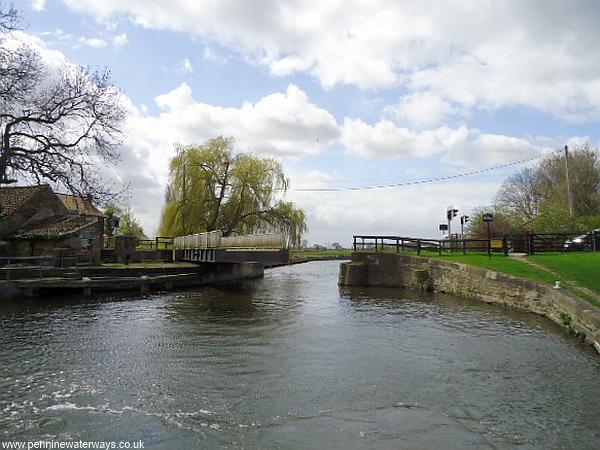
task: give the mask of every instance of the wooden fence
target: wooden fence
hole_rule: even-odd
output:
[[[407,252],[413,252],[420,256],[423,253],[436,253],[440,255],[447,253],[488,252],[504,252],[504,244],[502,239],[498,240],[494,239],[490,240],[474,239],[452,240],[441,240],[417,238],[401,236],[386,236],[364,235],[353,236],[353,247],[354,251],[394,251],[398,253]]]
[[[531,233],[520,235],[506,235],[489,239],[455,239],[445,240],[427,239],[398,236],[374,235],[353,235],[353,251],[394,251],[398,253],[405,252],[413,252],[419,255],[423,253],[433,253],[442,254],[475,252],[500,253],[507,255],[514,252],[531,254],[547,252],[584,251],[600,251],[600,232],[596,230],[585,233],[578,232],[562,233]]]
[[[136,248],[141,251],[148,250],[169,250],[173,249],[173,243],[174,239],[169,237],[157,237],[154,239],[138,239]],[[114,237],[108,238],[105,237],[103,245],[103,249],[113,249],[115,241]]]

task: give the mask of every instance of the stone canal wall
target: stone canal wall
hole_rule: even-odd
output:
[[[417,289],[428,291],[444,292],[467,299],[507,305],[545,316],[570,330],[583,340],[589,341],[600,354],[600,309],[562,289],[556,289],[546,284],[455,262],[404,255],[380,253],[353,253],[351,262],[341,263],[339,284],[345,286],[384,286]]]

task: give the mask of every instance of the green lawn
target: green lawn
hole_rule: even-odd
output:
[[[339,250],[335,250],[330,249],[321,251],[311,250],[290,250],[290,261],[317,260],[321,259],[345,257],[350,258],[352,250],[347,249]]]
[[[456,254],[454,255],[430,256],[438,259],[449,260],[480,267],[495,271],[509,274],[515,276],[526,278],[550,284],[554,284],[556,277],[542,270],[519,261],[502,255],[492,254],[491,259],[486,254]]]
[[[528,257],[533,262],[549,269],[564,276],[564,281],[574,281],[578,285],[582,286],[600,294],[600,252],[573,252],[569,253],[536,254]]]

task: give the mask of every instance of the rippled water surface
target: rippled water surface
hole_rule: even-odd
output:
[[[235,287],[150,295],[145,297],[89,299],[69,298],[0,304],[0,440],[76,439],[144,441],[146,448],[538,448],[600,448],[600,357],[545,319],[506,308],[465,301],[448,296],[378,288],[338,289],[338,262],[318,262],[267,271],[265,279]]]

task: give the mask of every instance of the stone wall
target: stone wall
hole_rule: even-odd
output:
[[[374,253],[353,253],[351,262],[341,264],[339,285],[384,286],[406,288],[449,293],[467,299],[507,305],[545,316],[557,323],[568,328],[582,339],[589,342],[600,352],[600,309],[564,290],[557,290],[546,284],[484,269],[448,261],[396,254]]]
[[[96,265],[101,263],[102,239],[103,225],[102,218],[98,218],[96,222],[77,232],[63,236],[54,236],[47,238],[38,238],[14,239],[9,242],[8,253],[13,256],[54,256],[73,257],[78,256],[81,262],[85,263],[89,262]],[[84,238],[87,245],[83,247]]]
[[[158,250],[152,249],[154,250],[136,250],[133,254],[129,262],[131,263],[152,262],[173,262],[173,250],[166,250],[162,249]],[[114,249],[102,249],[102,263],[117,263],[117,257]]]

